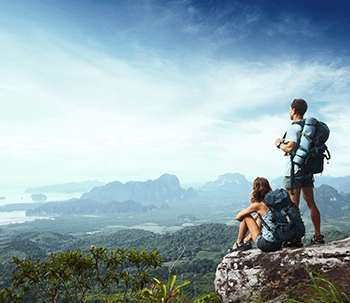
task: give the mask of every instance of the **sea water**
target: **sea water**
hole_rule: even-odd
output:
[[[12,211],[10,212],[0,212],[0,225],[4,225],[16,223],[21,223],[38,219],[49,219],[51,218],[45,217],[39,217],[33,216],[27,217],[25,213],[25,211]]]
[[[25,211],[11,211],[9,212],[1,211],[2,207],[8,204],[33,203],[34,202],[31,197],[31,193],[25,193],[25,188],[13,188],[9,189],[0,189],[0,197],[5,197],[5,199],[0,199],[0,225],[4,225],[14,223],[22,223],[27,221],[31,221],[37,219],[48,219],[48,217],[33,217],[35,216],[26,217]],[[83,193],[49,193],[45,193],[47,200],[42,202],[60,201],[65,201],[74,198],[80,198]]]

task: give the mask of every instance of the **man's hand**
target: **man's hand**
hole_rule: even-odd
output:
[[[284,140],[280,138],[277,138],[275,142],[275,145],[279,148],[281,144],[282,144]]]
[[[292,152],[294,148],[296,143],[292,141],[285,143],[283,139],[277,138],[275,142],[275,145],[279,148],[284,152],[291,154]]]

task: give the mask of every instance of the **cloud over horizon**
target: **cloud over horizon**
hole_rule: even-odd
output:
[[[1,128],[0,139],[2,143],[0,168],[7,173],[1,179],[2,184],[46,184],[97,179],[104,182],[154,179],[166,172],[176,174],[182,183],[198,183],[213,180],[219,175],[229,172],[239,172],[251,179],[260,174],[272,179],[283,174],[285,160],[281,152],[274,147],[274,138],[282,136],[289,123],[289,105],[294,98],[305,98],[309,104],[308,114],[327,122],[331,130],[329,145],[332,155],[331,164],[326,166],[325,174],[335,176],[348,175],[350,163],[346,152],[349,147],[350,113],[349,92],[350,75],[349,54],[343,47],[345,42],[332,45],[328,30],[336,26],[326,18],[321,21],[306,9],[298,14],[286,6],[270,21],[271,11],[252,1],[250,5],[240,2],[207,3],[196,1],[144,1],[138,6],[136,2],[120,3],[110,1],[80,2],[79,5],[63,1],[60,5],[48,0],[46,7],[40,1],[30,0],[25,7],[34,14],[25,13],[24,8],[14,11],[16,0],[5,4],[9,16],[1,21],[0,37],[2,42],[0,72]],[[344,30],[339,30],[340,39]]]

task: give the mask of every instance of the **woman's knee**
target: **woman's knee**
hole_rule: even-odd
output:
[[[253,220],[255,221],[254,217],[250,214],[246,215],[242,218],[242,221]]]

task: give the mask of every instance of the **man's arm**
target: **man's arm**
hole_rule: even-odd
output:
[[[275,145],[279,148],[284,152],[291,154],[293,150],[296,143],[292,141],[290,141],[286,143],[283,142],[283,139],[278,138],[275,142]]]
[[[276,139],[275,144],[278,148],[279,148],[284,152],[290,154],[292,153],[299,139],[299,137],[298,133],[302,131],[300,125],[295,125],[291,124],[288,128],[286,133],[282,140],[280,137]]]

